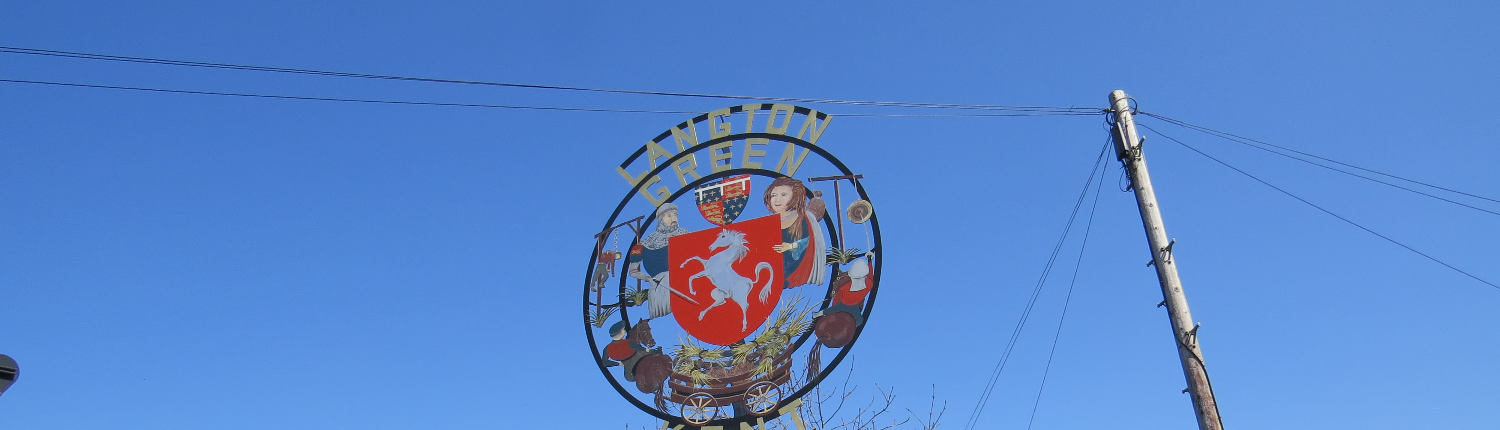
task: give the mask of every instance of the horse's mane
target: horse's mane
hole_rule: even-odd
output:
[[[739,231],[729,230],[724,231],[734,239],[730,246],[734,253],[734,257],[735,261],[741,261],[748,255],[748,246],[746,245],[745,234]]]

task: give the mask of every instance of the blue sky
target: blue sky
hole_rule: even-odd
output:
[[[692,115],[545,112],[225,98],[0,83],[0,351],[20,361],[23,378],[0,399],[0,429],[620,428],[653,424],[601,379],[578,327],[576,283],[596,230],[626,189],[613,167],[648,139]],[[1492,3],[1253,2],[1019,3],[627,3],[9,2],[0,7],[0,45],[271,66],[589,87],[864,100],[1101,107],[1113,88],[1129,91],[1143,110],[1483,196],[1500,199],[1500,147],[1495,141],[1500,8]],[[1226,424],[1232,428],[1481,428],[1499,421],[1500,292],[1339,221],[1145,131],[1149,161]],[[923,408],[931,387],[949,404],[948,429],[963,426],[1020,313],[1105,135],[1098,116],[1019,118],[837,118],[819,143],[866,177],[888,248],[880,301],[853,355],[860,392],[895,386],[901,407]],[[1133,200],[1119,189],[1119,167],[1111,164],[1057,353],[1033,428],[1193,428],[1180,370]],[[588,94],[177,68],[0,54],[0,78],[310,96],[707,112],[739,102]],[[1362,224],[1492,282],[1500,282],[1497,216],[1358,180],[1145,118],[1145,123]],[[1027,422],[1066,290],[1066,275],[1048,283],[978,428],[1021,428]],[[847,106],[811,105],[829,113],[895,112]],[[1069,275],[1077,241],[1059,259]],[[1500,203],[1464,200],[1496,212]]]

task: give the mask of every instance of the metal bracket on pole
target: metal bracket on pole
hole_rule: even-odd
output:
[[[1198,331],[1201,327],[1201,323],[1195,323],[1195,326],[1190,330],[1184,333],[1184,337],[1188,345],[1197,345],[1197,335]]]

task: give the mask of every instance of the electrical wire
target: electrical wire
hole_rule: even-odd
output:
[[[701,112],[687,111],[647,110],[531,106],[466,103],[409,101],[358,99],[283,95],[239,93],[122,86],[41,81],[6,79],[0,78],[0,82],[44,85],[99,89],[106,89],[185,94],[296,100],[409,105],[467,107],[535,110],[634,113],[682,114],[695,114]]]
[[[1069,307],[1083,259],[1100,195],[1102,191],[1105,175],[1101,172],[1093,201],[1082,238],[1078,255],[1062,309],[1042,377],[1028,422],[1027,430],[1032,428],[1050,369],[1057,347]]]
[[[1397,188],[1466,207],[1493,214],[1500,215],[1500,212],[1491,211],[1379,180],[1281,152],[1269,148],[1273,148],[1314,158],[1356,169],[1440,190],[1497,203],[1500,203],[1500,199],[1496,199],[1457,190],[1378,171],[1289,148],[1205,127],[1192,124],[1172,118],[1148,112],[1138,112],[1139,114],[1158,119],[1182,127],[1201,132],[1285,157],[1324,168]]]
[[[1011,354],[1044,286],[1067,237],[1094,181],[1094,177],[1100,173],[1100,163],[1101,165],[1110,146],[1104,145],[1098,155],[1082,190],[1065,224],[1063,231],[1051,253],[1020,317],[993,371],[988,380],[979,400],[965,425],[965,430],[972,430],[977,424],[980,417]]]
[[[835,115],[843,117],[1022,117],[1045,116],[1088,116],[1097,115],[1100,113],[1068,113],[1046,112],[1037,112],[1035,113],[1005,113],[983,114],[892,114],[870,113],[835,113]]]
[[[1145,124],[1137,124],[1159,135],[1203,156],[1267,186],[1329,215],[1394,244],[1475,280],[1500,290],[1500,286],[1490,282],[1414,248],[1373,230],[1300,197],[1206,153],[1177,139],[1167,135]]]
[[[273,99],[381,104],[487,108],[531,110],[591,112],[667,114],[701,114],[701,111],[623,109],[538,106],[471,103],[413,101],[364,99],[244,93],[156,88],[27,80],[9,79],[0,78],[0,83],[17,83],[82,88],[122,90],[167,93]],[[851,117],[1008,117],[1076,115],[1038,112],[1034,113],[939,114],[910,115],[906,114],[854,113],[836,115]]]
[[[1042,112],[1071,115],[1090,115],[1104,113],[1104,109],[1072,107],[991,105],[879,101],[753,96],[595,88],[440,78],[388,75],[292,68],[192,61],[100,54],[29,48],[0,46],[0,53],[32,55],[80,59],[219,69],[368,79],[489,86],[502,87],[604,93],[718,99],[751,100],[911,108],[989,110],[1027,112]]]

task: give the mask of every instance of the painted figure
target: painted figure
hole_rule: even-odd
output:
[[[595,266],[595,277],[594,282],[590,289],[594,291],[599,291],[603,289],[608,279],[615,275],[616,267],[616,261],[622,257],[620,252],[613,250],[605,250],[600,253]]]
[[[657,346],[652,336],[648,320],[641,320],[634,328],[627,330],[625,321],[620,321],[611,326],[609,331],[612,341],[603,348],[603,354],[606,358],[605,367],[621,366],[624,371],[624,376],[627,381],[635,381],[638,362],[651,355],[660,354],[662,348]]]
[[[670,288],[669,265],[668,238],[689,232],[678,225],[678,207],[672,203],[664,203],[656,209],[656,229],[630,250],[629,260],[629,276],[651,283],[648,299],[650,317],[654,318],[670,314],[670,294],[682,294]]]
[[[841,276],[834,283],[834,290],[832,299],[828,307],[813,314],[815,318],[838,312],[848,313],[854,320],[856,326],[863,325],[863,315],[862,310],[865,298],[871,291],[869,287],[871,283],[869,260],[873,258],[873,254],[867,254],[862,258],[850,261],[847,277]]]
[[[774,180],[764,195],[764,202],[768,210],[780,216],[783,243],[773,246],[774,250],[783,255],[785,279],[785,288],[792,288],[808,284],[822,284],[827,266],[826,262],[827,244],[823,231],[813,221],[818,218],[807,209],[809,198],[805,187],[802,182],[790,177],[782,177]]]

